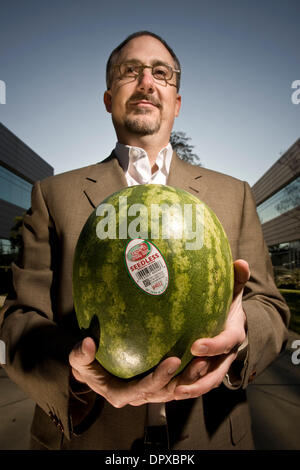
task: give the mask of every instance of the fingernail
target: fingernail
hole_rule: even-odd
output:
[[[201,344],[202,345],[198,346],[197,351],[199,354],[203,354],[207,353],[209,348],[208,347],[207,345]]]
[[[171,367],[169,368],[168,373],[169,375],[173,375],[176,371],[177,370],[177,366],[173,367]]]
[[[88,353],[89,351],[86,347],[86,345],[84,341],[82,342],[81,351],[83,355],[89,354]]]

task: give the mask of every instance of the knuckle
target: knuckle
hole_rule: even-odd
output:
[[[116,408],[119,409],[124,407],[128,404],[132,405],[133,406],[139,406],[148,402],[148,397],[146,393],[147,392],[138,392],[132,401],[125,401],[120,399],[114,398],[110,398],[112,399],[107,398],[110,403]]]
[[[83,378],[79,371],[72,367],[72,374],[75,379],[76,380],[80,382],[83,382]]]
[[[134,402],[128,403],[132,406],[137,407],[142,405],[143,404],[145,403],[141,402],[136,401]]]
[[[213,388],[218,388],[221,384],[223,380],[223,378],[218,377],[214,384]]]
[[[122,400],[115,397],[113,397],[107,394],[105,397],[108,402],[115,408],[119,409],[125,406],[126,403]]]
[[[240,338],[242,337],[237,337],[235,341],[233,341],[225,346],[224,350],[224,354],[226,355],[236,352],[238,348],[243,342],[244,340]]]
[[[69,358],[69,366],[70,364],[71,368],[74,368],[75,364],[74,365],[74,360],[72,354],[73,353],[70,353]]]
[[[150,395],[145,392],[138,392],[137,397],[136,395],[136,400],[134,401],[143,402],[147,402],[149,397],[149,396]]]
[[[225,347],[224,350],[224,354],[228,355],[233,349],[234,347],[233,345],[229,345]]]
[[[71,351],[69,355],[69,363],[73,368],[74,366],[74,364],[75,366],[77,362],[76,359],[76,353],[73,351]]]
[[[197,398],[204,394],[205,393],[205,389],[203,387],[199,386],[194,386],[189,393],[189,398]]]
[[[114,408],[115,408],[119,409],[124,407],[125,405],[125,403],[121,401],[117,400],[113,400],[112,403],[110,400],[110,402]]]
[[[198,379],[200,379],[205,375],[207,374],[208,370],[208,365],[207,365],[202,368],[200,370],[198,374]]]

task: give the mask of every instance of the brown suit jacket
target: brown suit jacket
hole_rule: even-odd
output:
[[[32,430],[35,440],[50,449],[129,449],[143,437],[146,413],[146,406],[115,409],[101,398],[96,401],[97,405],[89,417],[93,419],[80,434],[74,434],[69,409],[69,376],[68,353],[80,337],[75,318],[72,295],[72,268],[74,248],[81,230],[89,214],[103,199],[127,185],[124,173],[113,154],[103,162],[46,179],[33,186],[32,207],[25,216],[23,229],[24,251],[22,264],[13,266],[15,292],[5,304],[0,315],[0,336],[7,344],[7,373],[37,404]],[[234,259],[243,258],[249,262],[251,275],[244,292],[243,306],[247,316],[249,346],[246,360],[236,386],[226,382],[201,398],[167,403],[167,416],[171,449],[226,449],[251,447],[249,410],[246,401],[245,388],[255,373],[259,374],[280,352],[286,340],[286,327],[289,316],[288,308],[273,282],[272,269],[252,195],[248,184],[228,176],[183,162],[174,152],[167,184],[187,190],[208,204],[218,216],[228,236]],[[78,401],[79,407],[84,405]]]

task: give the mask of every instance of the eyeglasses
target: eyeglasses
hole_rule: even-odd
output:
[[[181,71],[174,69],[170,66],[166,64],[159,64],[152,66],[147,65],[128,62],[124,62],[126,63],[117,64],[113,66],[119,70],[120,78],[128,77],[133,78],[139,77],[142,73],[145,68],[151,69],[152,74],[155,79],[160,80],[168,81],[172,79],[174,73],[180,74]]]

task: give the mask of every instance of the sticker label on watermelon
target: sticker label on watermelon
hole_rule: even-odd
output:
[[[153,295],[160,295],[166,291],[169,281],[169,275],[167,266],[163,256],[153,243],[147,240],[138,238],[130,241],[125,248],[125,261],[129,275],[138,286],[140,288],[147,293]]]

